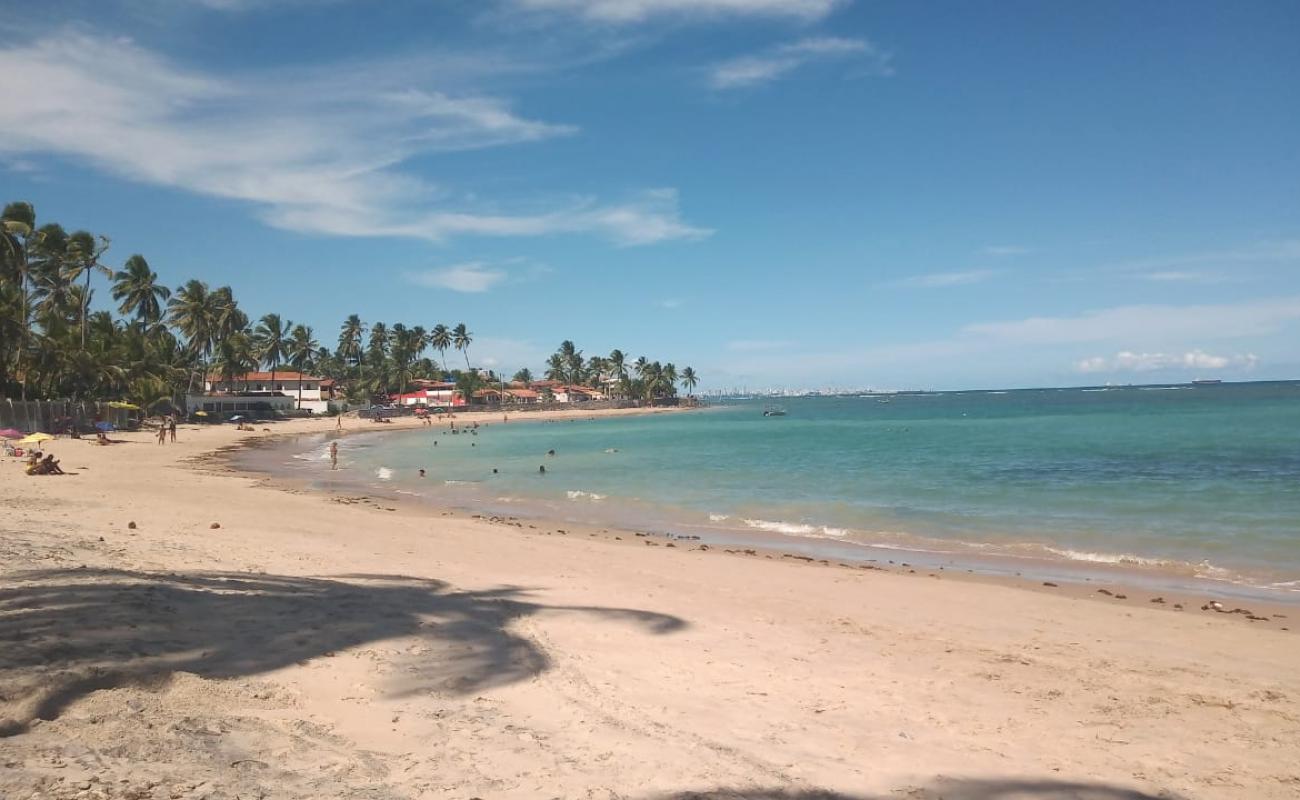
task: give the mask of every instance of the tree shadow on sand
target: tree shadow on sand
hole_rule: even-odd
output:
[[[1013,778],[976,779],[940,778],[929,784],[896,790],[886,797],[839,793],[821,790],[757,789],[721,788],[654,796],[644,800],[896,800],[903,798],[910,800],[1181,800],[1181,796],[1165,792],[1155,795],[1132,789],[1094,782],[1072,782],[1047,779],[1036,780]]]
[[[513,621],[542,613],[578,613],[638,625],[657,635],[683,629],[683,619],[634,609],[545,605],[528,601],[529,591],[515,586],[483,591],[455,591],[441,581],[386,575],[348,575],[327,579],[236,573],[147,573],[116,570],[75,569],[10,573],[0,594],[0,737],[23,732],[34,719],[53,719],[78,698],[98,689],[154,683],[180,671],[211,678],[229,678],[262,673],[352,647],[408,636],[418,638],[402,657],[400,693],[435,691],[465,694],[527,679],[549,669],[549,657],[534,642],[508,630]]]

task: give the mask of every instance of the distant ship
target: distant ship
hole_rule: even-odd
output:
[[[1222,379],[1196,379],[1192,381],[1192,385],[1216,385],[1222,383]]]

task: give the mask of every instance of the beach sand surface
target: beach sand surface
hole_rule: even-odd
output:
[[[1205,798],[1285,799],[1300,796],[1300,639],[1285,615],[1255,625],[1241,616],[1153,605],[1147,599],[1046,591],[984,581],[733,554],[624,532],[606,535],[528,520],[494,522],[366,497],[288,490],[223,467],[213,451],[270,436],[333,430],[333,420],[303,420],[243,433],[229,426],[181,427],[179,443],[158,446],[148,433],[115,435],[125,442],[105,447],[68,439],[50,443],[70,476],[29,478],[12,458],[0,465],[0,798],[583,798],[649,800],[704,798],[945,798],[949,800]]]

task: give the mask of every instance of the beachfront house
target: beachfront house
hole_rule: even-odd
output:
[[[443,381],[417,380],[413,382],[415,388],[411,391],[393,395],[389,398],[396,405],[419,407],[456,407],[465,405],[464,400],[456,390],[454,383]]]
[[[272,378],[272,372],[250,372],[228,379],[224,376],[210,375],[205,382],[203,394],[187,395],[187,407],[192,410],[201,410],[209,414],[221,414],[229,412],[260,411],[290,412],[297,410],[312,413],[327,413],[334,410],[336,383],[331,380],[294,371],[277,371]]]
[[[518,388],[512,387],[505,390],[501,401],[506,404],[519,405],[529,405],[538,403],[540,400],[540,394],[537,390],[529,388]]]
[[[561,385],[553,388],[552,393],[557,403],[581,403],[596,400],[604,400],[606,396],[601,391],[588,387],[573,385]]]

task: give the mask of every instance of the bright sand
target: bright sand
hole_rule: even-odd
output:
[[[0,467],[0,727],[0,798],[228,798],[562,798],[777,797],[930,798],[1295,798],[1300,786],[1300,611],[1250,606],[1264,621],[1199,609],[1197,598],[1106,597],[1089,588],[1015,586],[942,573],[872,570],[694,549],[694,544],[527,522],[504,524],[373,500],[285,490],[215,467],[203,454],[268,434],[184,426],[177,445],[157,446],[148,433],[117,435],[128,442],[107,447],[59,439],[50,448],[75,477],[27,477],[12,459]],[[332,430],[332,419],[275,425],[275,433]]]

